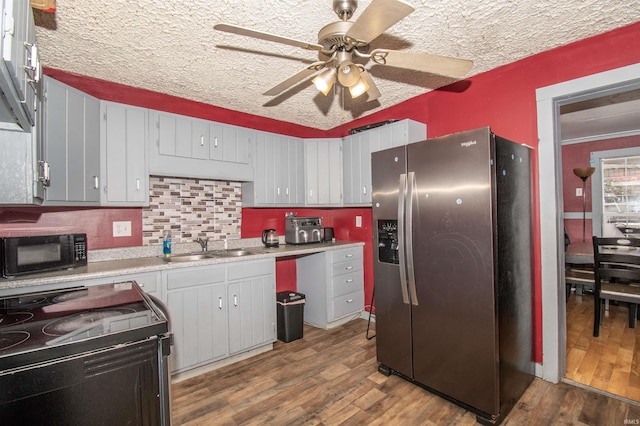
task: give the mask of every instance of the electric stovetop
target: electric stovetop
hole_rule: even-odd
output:
[[[0,363],[7,369],[55,359],[128,342],[148,338],[168,332],[168,321],[134,281],[120,283],[25,294],[0,299]]]

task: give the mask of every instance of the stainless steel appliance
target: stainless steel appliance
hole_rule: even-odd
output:
[[[71,268],[87,264],[87,239],[86,234],[64,234],[60,235],[41,235],[14,237],[5,237],[0,240],[0,251],[2,266],[2,276],[8,277],[44,271]]]
[[[0,298],[0,408],[3,425],[45,424],[49,425],[84,424],[109,425],[120,424],[143,425],[170,425],[169,369],[167,365],[171,339],[169,319],[165,307],[145,294],[134,281],[114,284],[71,288],[53,291],[21,294]]]
[[[322,227],[322,220],[318,217],[299,217],[290,215],[285,218],[285,242],[288,244],[302,244],[317,243],[322,241],[322,235],[321,231]]]
[[[532,303],[532,267],[530,149],[492,134],[487,127],[394,148],[372,154],[373,207],[375,259],[374,266],[378,371],[397,374],[476,413],[478,421],[498,424],[518,400],[533,378]]]
[[[267,229],[262,231],[262,243],[267,247],[278,247],[279,245],[279,238],[276,230],[274,229]]]

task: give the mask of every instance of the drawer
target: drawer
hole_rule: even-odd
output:
[[[362,247],[354,247],[350,248],[336,250],[331,252],[332,256],[332,263],[336,263],[340,262],[349,261],[356,259],[362,259],[363,255],[362,254]]]
[[[354,314],[361,311],[364,307],[364,292],[363,290],[332,298],[331,302],[332,308],[332,315],[329,315],[329,321],[332,321],[348,315]]]
[[[336,276],[353,273],[354,272],[361,271],[363,268],[363,262],[361,258],[350,260],[345,262],[335,263],[332,266],[332,276]]]
[[[243,261],[227,265],[228,279],[230,281],[240,280],[257,276],[275,274],[275,259],[266,259],[263,260],[247,262]]]
[[[154,274],[136,275],[127,278],[134,280],[146,293],[151,293],[159,291],[160,287],[159,278],[160,280],[160,274],[156,273],[152,273]]]
[[[225,266],[217,266],[213,267],[191,268],[186,268],[182,270],[167,271],[167,289],[171,290],[176,289],[200,285],[220,282],[224,282],[226,278]]]
[[[364,283],[363,274],[361,271],[351,273],[342,275],[332,278],[331,287],[331,296],[335,297],[354,292],[359,291],[363,291],[364,287]]]

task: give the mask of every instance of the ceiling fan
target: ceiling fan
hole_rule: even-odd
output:
[[[357,7],[357,0],[333,0],[333,9],[340,19],[323,27],[318,34],[318,43],[309,43],[289,38],[225,23],[216,24],[213,29],[231,33],[284,44],[305,49],[318,51],[321,60],[313,63],[265,92],[264,95],[274,96],[314,75],[313,82],[317,89],[326,96],[337,81],[342,86],[349,89],[352,99],[367,93],[367,101],[375,100],[381,95],[370,75],[363,65],[354,63],[355,58],[370,60],[377,64],[431,73],[456,78],[462,77],[471,69],[473,62],[468,60],[428,54],[384,49],[375,49],[369,52],[369,43],[415,10],[412,6],[400,0],[373,0],[356,21],[349,21]]]

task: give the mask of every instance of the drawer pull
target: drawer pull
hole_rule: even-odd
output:
[[[344,282],[349,283],[353,282],[353,279],[348,279]]]
[[[218,309],[221,310],[222,308],[222,297],[219,297],[218,302]]]
[[[234,294],[234,306],[237,307],[238,305],[238,300],[237,295]]]
[[[344,256],[347,258],[353,257],[353,254],[348,254]]]
[[[349,299],[345,302],[347,303],[351,303],[355,300],[352,299]]]
[[[346,270],[350,270],[353,269],[353,266],[349,266],[345,267]]]

